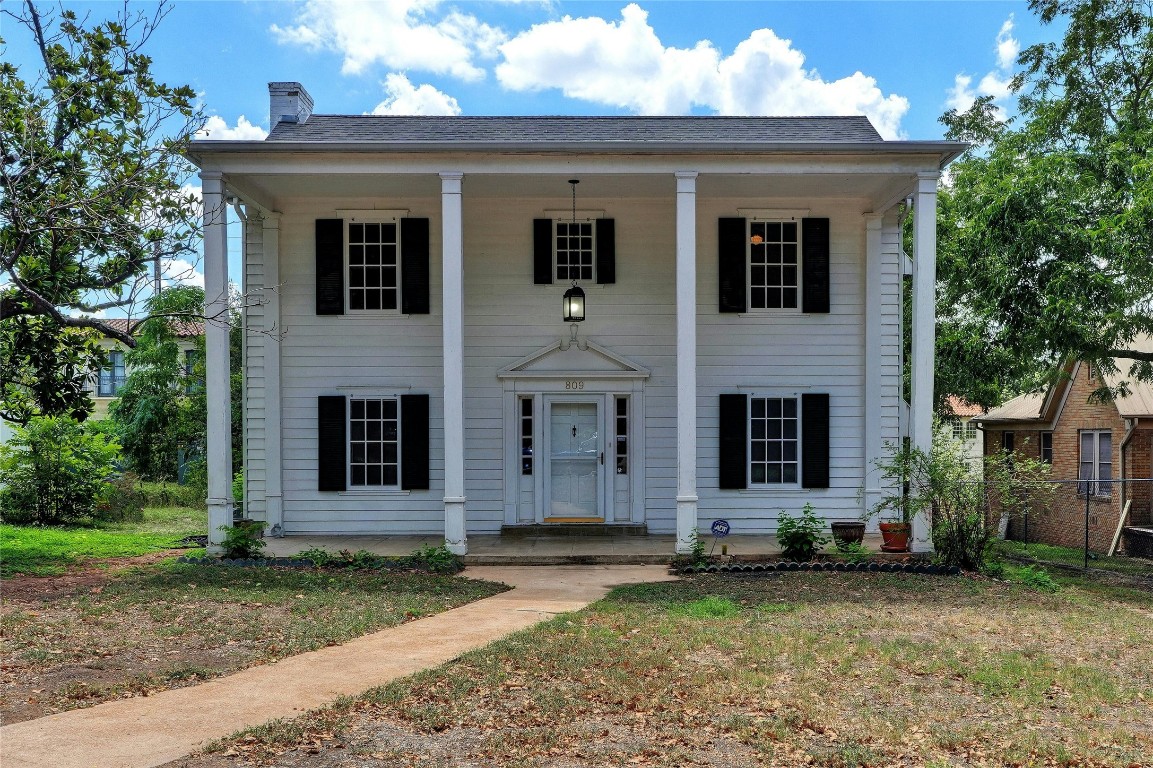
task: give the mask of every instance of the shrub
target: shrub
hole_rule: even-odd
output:
[[[778,518],[776,538],[782,550],[782,556],[788,560],[803,561],[812,560],[818,550],[830,541],[830,537],[824,536],[825,522],[815,517],[811,503],[805,503],[801,517],[792,517],[782,510]]]
[[[139,487],[139,477],[132,473],[125,474],[105,484],[98,497],[92,513],[93,519],[105,522],[141,522],[144,518],[143,512],[145,496]]]
[[[11,440],[0,447],[0,514],[5,523],[55,525],[72,522],[91,516],[108,477],[113,473],[119,447],[115,441],[66,417],[36,417],[25,426],[15,428]]]
[[[423,569],[434,573],[453,574],[463,569],[460,559],[443,545],[436,547],[425,545],[419,548],[410,555],[409,559],[414,568]]]
[[[204,508],[206,495],[201,489],[188,485],[181,485],[165,482],[139,482],[138,489],[142,495],[145,507],[181,507]]]
[[[260,556],[266,544],[262,537],[263,525],[260,521],[245,520],[236,522],[233,526],[220,526],[219,530],[224,533],[224,538],[221,544],[223,551],[223,557],[231,559],[246,559]]]
[[[1026,565],[1016,570],[1016,578],[1024,585],[1037,591],[1050,592],[1056,592],[1060,590],[1060,585],[1053,580],[1048,572],[1042,568],[1035,567],[1031,565]]]

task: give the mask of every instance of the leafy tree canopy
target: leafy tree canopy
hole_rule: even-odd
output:
[[[162,4],[149,16],[124,9],[118,18],[90,25],[65,8],[54,15],[29,2],[4,12],[9,28],[29,33],[39,49],[42,67],[27,74],[9,61],[0,61],[0,323],[6,352],[32,364],[17,373],[20,381],[48,371],[47,362],[36,368],[37,355],[57,344],[51,351],[86,376],[101,363],[91,339],[95,333],[135,347],[134,332],[115,328],[92,316],[111,308],[131,311],[140,297],[147,294],[149,266],[176,259],[194,262],[198,225],[195,201],[181,186],[192,170],[180,152],[201,122],[191,88],[165,86],[150,75],[151,60],[142,49],[168,9]],[[29,392],[11,411],[77,415],[91,410],[77,389],[78,377],[61,374],[48,378],[61,386]]]
[[[1153,353],[1139,341],[1153,332],[1153,113],[1153,5],[1133,0],[1030,0],[1030,8],[1046,25],[1060,19],[1068,24],[1062,42],[1037,44],[1023,51],[1017,61],[1023,68],[1011,85],[1017,97],[1017,116],[1004,119],[988,96],[979,99],[965,112],[950,111],[942,117],[950,138],[970,141],[974,145],[951,169],[951,177],[941,193],[939,214],[938,393],[955,394],[989,407],[1003,396],[1037,387],[1068,358],[1089,361],[1105,373],[1153,381]],[[1124,393],[1124,383],[1100,396]]]

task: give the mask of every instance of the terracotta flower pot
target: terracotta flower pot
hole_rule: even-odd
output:
[[[830,526],[835,543],[838,548],[854,543],[858,544],[862,543],[865,532],[865,524],[862,522],[831,522]]]
[[[880,528],[883,539],[882,552],[907,552],[909,548],[909,543],[912,527],[910,523],[896,522],[880,523]]]

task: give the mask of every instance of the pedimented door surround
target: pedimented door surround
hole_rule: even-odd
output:
[[[518,360],[497,373],[504,389],[505,525],[545,523],[551,516],[555,492],[552,461],[554,453],[564,458],[553,446],[554,412],[578,404],[595,405],[597,433],[595,503],[598,514],[588,518],[607,523],[639,524],[644,522],[645,437],[644,432],[644,381],[651,375],[647,369],[589,340],[562,339]]]

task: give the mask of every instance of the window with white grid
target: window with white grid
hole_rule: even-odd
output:
[[[350,310],[395,310],[398,306],[398,258],[397,223],[371,223],[349,222],[348,228],[348,305]]]
[[[799,269],[799,246],[797,221],[772,222],[760,221],[751,221],[749,225],[749,252],[750,264],[749,307],[753,309],[794,309],[798,307]]]
[[[108,366],[100,369],[98,380],[98,396],[105,397],[116,396],[123,387],[126,381],[126,371],[124,353],[120,351],[112,351],[107,354]]]
[[[398,400],[389,398],[349,399],[349,448],[350,486],[395,487],[399,482],[399,437]]]
[[[1080,461],[1079,480],[1084,481],[1079,483],[1078,490],[1080,494],[1087,493],[1091,496],[1107,497],[1111,495],[1112,482],[1101,482],[1112,480],[1112,436],[1110,431],[1082,430],[1080,434]]]
[[[799,482],[799,431],[798,402],[796,398],[754,397],[750,399],[751,410],[750,433],[750,484],[790,484]]]
[[[556,221],[556,276],[558,281],[591,281],[594,277],[593,222]]]

